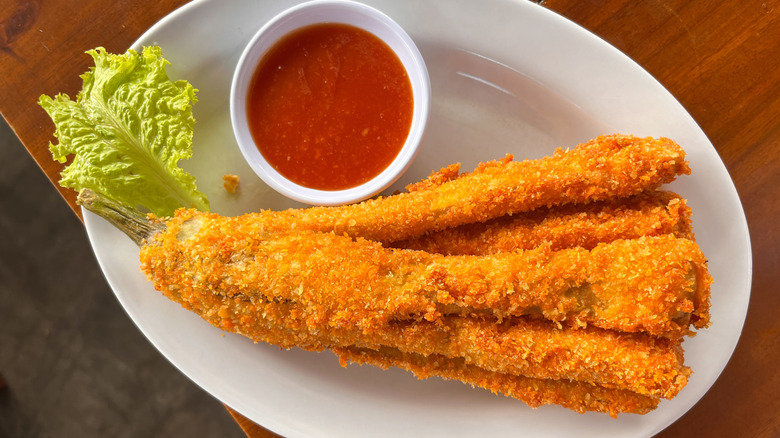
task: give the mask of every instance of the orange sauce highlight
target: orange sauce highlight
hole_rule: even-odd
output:
[[[371,33],[348,25],[331,23],[312,25],[290,34],[276,44],[262,60],[250,84],[247,112],[252,136],[263,156],[279,173],[302,186],[323,190],[339,190],[358,186],[382,172],[397,156],[409,133],[414,105],[410,80],[400,60],[386,44]]]

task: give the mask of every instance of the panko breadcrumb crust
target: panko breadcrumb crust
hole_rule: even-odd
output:
[[[438,377],[448,380],[455,380],[523,401],[530,407],[535,408],[544,405],[559,405],[580,413],[591,411],[605,413],[616,419],[619,413],[646,414],[657,407],[659,398],[641,395],[628,390],[610,389],[580,381],[539,379],[516,375],[491,372],[466,363],[462,358],[450,358],[438,355],[423,356],[416,354],[406,354],[391,348],[376,350],[349,347],[333,349],[340,359],[341,365],[346,367],[350,363],[374,365],[384,369],[397,367],[411,372],[420,379]]]
[[[688,208],[678,195],[651,191],[689,171],[682,148],[668,139],[604,136],[541,160],[514,162],[508,159],[484,164],[469,174],[458,174],[457,166],[446,168],[410,188],[410,192],[343,207],[317,207],[279,212],[265,211],[232,218],[182,209],[141,250],[141,267],[156,289],[217,327],[285,348],[333,349],[346,361],[404,368],[422,377],[430,375],[456,379],[522,400],[532,406],[551,403],[582,411],[647,413],[662,398],[672,398],[685,386],[691,370],[683,364],[682,337],[709,324],[709,275],[704,257],[693,239]],[[383,247],[383,243],[405,241],[456,226],[483,222],[519,212],[511,221],[531,230],[537,241],[522,236],[510,252],[480,249],[485,255],[442,255],[423,251]],[[457,238],[438,240],[456,248],[466,239],[461,228]],[[488,225],[478,233],[502,234],[501,226]],[[578,237],[579,233],[598,235],[592,239]]]
[[[540,315],[546,319],[573,326],[593,326],[630,332],[643,332],[675,338],[688,333],[692,315],[698,328],[709,321],[708,280],[704,256],[693,241],[666,235],[616,241],[598,245],[590,251],[578,247],[552,252],[547,244],[530,250],[482,256],[446,256],[417,251],[384,248],[381,244],[367,240],[301,230],[295,233],[266,233],[261,225],[245,216],[230,218],[191,210],[181,211],[167,224],[168,230],[154,238],[157,244],[144,247],[142,260],[156,258],[162,261],[176,253],[176,260],[165,261],[164,269],[152,278],[156,286],[187,281],[195,290],[204,289],[228,297],[237,295],[270,297],[277,300],[294,300],[304,307],[314,302],[323,312],[340,314],[345,324],[356,325],[367,330],[384,326],[392,320],[424,319],[433,322],[452,314],[487,314],[499,320],[515,316]],[[177,237],[182,225],[199,231],[182,242]]]
[[[553,322],[536,318],[509,318],[498,324],[493,317],[446,315],[439,313],[435,302],[419,293],[405,293],[403,279],[417,280],[419,270],[413,263],[415,258],[432,257],[426,253],[383,249],[374,242],[321,233],[284,235],[267,238],[246,233],[240,218],[223,218],[190,210],[176,215],[179,222],[169,221],[167,231],[156,236],[154,243],[143,247],[141,254],[142,268],[157,289],[222,329],[238,332],[255,340],[282,346],[316,349],[355,345],[370,348],[393,346],[405,352],[464,357],[471,363],[489,370],[550,379],[573,379],[670,398],[683,386],[689,371],[683,364],[679,339],[658,338],[642,333],[622,333],[593,327],[561,329]],[[192,225],[193,218],[201,218],[197,233],[183,241],[177,238],[183,224]],[[403,267],[392,256],[396,252],[411,262]],[[476,256],[464,260],[480,260]]]
[[[511,161],[511,158],[482,164],[474,171],[427,185],[410,192],[367,200],[361,203],[335,207],[317,207],[253,213],[251,217],[261,222],[268,231],[285,231],[300,229],[350,235],[384,243],[389,243],[469,223],[482,222],[509,214],[532,211],[537,208],[568,204],[580,204],[634,195],[672,181],[679,175],[690,173],[683,149],[676,143],[666,138],[654,139],[621,135],[601,136],[570,150],[556,150],[553,155],[536,160]]]
[[[634,239],[639,237],[669,234],[694,240],[691,224],[691,211],[685,200],[675,193],[664,191],[647,191],[635,196],[595,202],[583,205],[566,205],[550,208],[542,207],[528,213],[503,216],[486,222],[468,224],[393,243],[391,247],[412,249],[449,255],[487,255],[502,252],[532,249],[547,243],[553,251],[575,247],[593,249],[597,244],[622,239]]]

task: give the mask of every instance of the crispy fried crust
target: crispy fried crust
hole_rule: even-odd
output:
[[[508,214],[529,211],[542,207],[571,203],[580,204],[612,198],[630,196],[672,181],[677,175],[690,173],[683,149],[671,140],[612,135],[600,137],[569,150],[558,150],[551,156],[540,159],[517,162],[505,160],[483,164],[471,173],[454,177],[451,169],[440,178],[421,184],[411,192],[373,199],[357,204],[338,207],[317,207],[280,211],[264,211],[252,215],[269,231],[310,230],[337,233],[387,243],[469,223],[482,222]]]
[[[567,205],[550,208],[543,207],[530,212],[497,218],[487,222],[470,224],[431,233],[415,238],[392,243],[393,247],[419,250],[449,255],[487,255],[496,253],[531,249],[548,243],[553,251],[579,246],[590,250],[598,244],[616,240],[669,234],[694,240],[690,222],[691,212],[684,199],[675,193],[662,191],[649,191],[633,197],[597,202],[585,205]]]
[[[709,275],[704,257],[691,237],[687,206],[674,195],[644,194],[690,171],[681,148],[670,140],[615,135],[601,137],[537,161],[511,162],[511,158],[487,163],[464,175],[455,164],[408,188],[408,193],[374,199],[356,205],[256,213],[232,219],[182,209],[141,251],[142,268],[157,290],[217,327],[285,348],[299,347],[310,350],[333,349],[345,360],[406,368],[421,377],[433,375],[460,380],[524,400],[532,407],[551,402],[579,411],[646,413],[657,405],[659,398],[673,398],[686,383],[691,370],[683,364],[682,338],[691,326],[705,327],[709,320]],[[381,246],[458,226],[494,220],[477,231],[458,230],[437,240],[447,254],[469,238],[493,240],[480,250],[487,255],[445,255]],[[513,221],[495,218],[519,213],[535,222]],[[508,252],[501,246],[511,237],[519,242]],[[504,228],[526,229],[510,236]],[[640,194],[631,201],[609,201]]]
[[[317,351],[327,348],[350,347],[378,349],[387,345],[408,353],[463,358],[467,363],[495,372],[547,379],[562,379],[577,380],[617,389],[625,389],[652,396],[671,398],[686,384],[690,370],[683,365],[683,357],[679,342],[640,334],[629,334],[595,329],[558,328],[547,321],[518,318],[499,324],[479,318],[447,317],[436,323],[425,321],[390,322],[383,326],[373,325],[368,329],[351,324],[342,312],[330,312],[320,306],[299,304],[291,300],[274,300],[237,294],[231,297],[209,292],[181,281],[166,287],[155,282],[163,294],[199,315],[216,327],[285,348],[297,347]]]
[[[590,251],[578,247],[553,252],[545,245],[530,250],[479,257],[453,256],[437,258],[426,271],[427,289],[436,291],[436,303],[447,305],[445,313],[462,313],[474,310],[489,312],[498,318],[522,314],[540,314],[546,319],[579,326],[592,325],[629,332],[642,332],[671,337],[678,337],[688,333],[692,314],[696,328],[706,326],[709,320],[709,276],[706,270],[706,259],[694,242],[669,235],[662,235],[600,244]]]
[[[326,233],[302,232],[295,234],[268,233],[250,216],[229,218],[193,211],[181,211],[167,224],[168,230],[141,251],[145,263],[165,260],[175,253],[179,259],[170,262],[153,279],[158,286],[184,281],[226,296],[261,294],[276,300],[289,300],[321,307],[324,312],[339,313],[346,322],[371,331],[373,325],[381,327],[391,320],[423,318],[433,322],[448,314],[489,314],[498,319],[531,314],[570,325],[581,326],[593,325],[604,328],[676,337],[686,334],[693,314],[699,327],[707,324],[709,287],[705,258],[694,242],[669,235],[617,241],[600,245],[590,251],[580,248],[552,251],[546,246],[520,252],[495,254],[491,256],[442,256],[419,251],[386,249],[374,242]],[[179,229],[198,229],[189,239],[180,240]]]
[[[141,253],[142,268],[156,288],[219,327],[279,345],[321,349],[336,346],[394,346],[406,352],[464,357],[468,362],[492,371],[552,379],[574,379],[655,396],[672,397],[685,383],[689,370],[683,366],[679,339],[655,338],[644,333],[627,334],[592,328],[561,330],[549,321],[512,317],[499,324],[492,314],[461,312],[464,316],[448,316],[441,304],[462,303],[473,308],[496,309],[523,302],[523,288],[530,286],[528,294],[537,298],[524,305],[555,310],[557,305],[594,308],[602,288],[607,295],[603,300],[639,310],[637,318],[650,307],[675,300],[663,295],[675,281],[691,287],[690,261],[680,262],[675,243],[696,245],[687,240],[666,236],[616,242],[596,248],[592,271],[572,273],[572,266],[582,265],[589,252],[580,248],[555,253],[544,249],[485,257],[445,257],[414,251],[386,250],[376,243],[323,233],[292,235],[256,233],[255,225],[240,218],[225,218],[193,211],[180,211]],[[630,299],[610,295],[610,281],[620,283],[636,271],[643,276],[625,284],[650,298],[639,307]],[[636,324],[617,312],[618,324]],[[691,290],[686,290],[684,299],[692,312]],[[616,278],[604,280],[599,275],[616,271]],[[570,287],[578,281],[590,281],[590,286]],[[534,265],[538,272],[522,277]],[[651,250],[670,246],[663,254]],[[604,264],[614,260],[620,263],[614,267]],[[581,324],[589,311],[576,320]],[[550,299],[556,289],[560,296]]]
[[[350,363],[367,364],[383,368],[396,367],[411,371],[420,379],[424,379],[435,376],[450,380],[456,380],[521,400],[533,408],[549,404],[559,405],[580,413],[592,411],[606,413],[615,418],[620,413],[644,414],[656,408],[659,402],[658,398],[640,395],[630,391],[611,389],[578,381],[539,379],[493,372],[468,364],[461,358],[450,358],[439,355],[424,356],[416,354],[406,354],[392,348],[383,348],[376,350],[346,347],[333,349],[339,357],[343,367]]]

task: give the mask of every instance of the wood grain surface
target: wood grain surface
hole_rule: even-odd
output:
[[[753,285],[749,311],[740,343],[725,371],[706,396],[683,417],[658,435],[662,437],[780,437],[780,374],[777,370],[780,356],[780,296],[775,289],[780,282],[780,243],[777,223],[780,216],[780,65],[780,4],[776,1],[733,1],[729,2],[673,0],[549,0],[536,2],[568,18],[617,47],[655,76],[685,107],[706,133],[728,168],[742,200],[750,227],[753,256]],[[0,0],[0,111],[49,178],[56,183],[61,166],[52,161],[46,145],[52,139],[53,125],[36,103],[39,95],[64,92],[74,96],[80,86],[79,75],[86,70],[92,60],[82,52],[100,45],[113,52],[121,52],[161,17],[183,4],[185,0],[167,0],[140,2],[97,0]],[[234,412],[233,415],[249,437],[276,436]],[[66,201],[73,205],[74,193],[61,190]]]

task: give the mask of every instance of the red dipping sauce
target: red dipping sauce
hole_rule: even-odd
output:
[[[290,34],[272,47],[262,60],[250,82],[247,109],[250,132],[262,155],[279,173],[299,185],[318,190],[340,190],[355,187],[370,180],[379,174],[395,159],[405,142],[410,130],[414,105],[411,84],[404,66],[393,51],[380,39],[367,31],[345,24],[328,23],[308,26]]]

